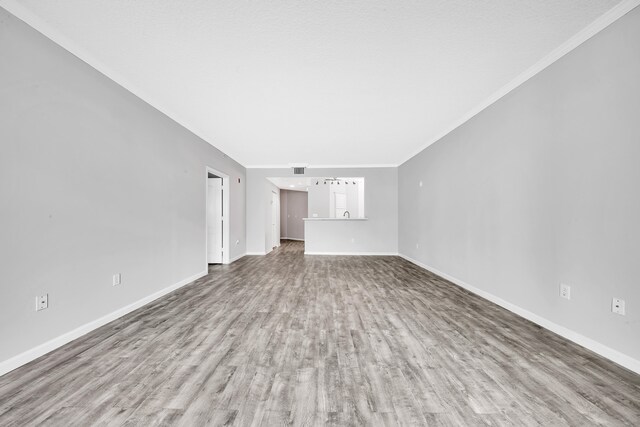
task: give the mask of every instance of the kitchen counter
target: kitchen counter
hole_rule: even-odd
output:
[[[303,218],[304,221],[364,221],[369,219],[367,218],[349,218],[345,217],[327,218],[311,217],[313,218]]]

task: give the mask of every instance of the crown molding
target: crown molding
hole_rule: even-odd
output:
[[[199,138],[213,146],[231,159],[244,166],[234,158],[221,150],[213,144],[212,139],[201,130],[172,109],[166,106],[150,93],[138,87],[122,75],[96,58],[85,49],[55,28],[49,23],[33,13],[18,1],[14,0],[0,0],[0,7],[64,49],[135,96],[187,130]]]
[[[531,67],[494,93],[447,128],[400,162],[399,167],[420,153],[429,146],[440,140],[503,97],[536,75],[598,33],[603,30],[635,8],[640,5],[640,0],[624,0],[599,17],[594,21],[548,54]]]
[[[352,169],[363,168],[395,168],[399,166],[398,164],[353,164],[351,165],[311,165],[306,168],[309,169],[341,169],[348,168]],[[291,169],[291,167],[287,165],[250,165],[244,167],[247,169]]]
[[[640,0],[623,0],[589,25],[552,51],[531,67],[494,93],[444,130],[414,151],[398,164],[327,165],[315,165],[308,168],[323,168],[327,169],[348,168],[383,168],[398,167],[406,162],[465,123],[503,97],[586,41],[635,8],[640,5]],[[215,147],[211,140],[204,132],[161,102],[151,94],[139,88],[119,73],[100,61],[79,45],[70,39],[47,22],[30,11],[17,0],[0,0],[0,6],[33,28],[137,97],[211,145]],[[245,165],[238,163],[248,169],[287,169],[290,165]]]

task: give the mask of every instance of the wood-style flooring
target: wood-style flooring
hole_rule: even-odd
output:
[[[544,425],[640,425],[640,377],[398,257],[304,256],[302,242],[285,242],[279,249],[264,257],[246,257],[228,266],[211,266],[209,275],[0,378],[0,425],[80,425],[182,425],[189,426],[212,425]]]

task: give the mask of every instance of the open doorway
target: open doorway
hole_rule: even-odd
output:
[[[300,177],[270,177],[266,179],[269,183],[268,188],[271,193],[270,230],[267,230],[269,242],[278,238],[278,246],[281,242],[286,245],[285,251],[291,250],[291,248],[302,248],[301,253],[303,252],[305,237],[305,229],[304,220],[307,216],[308,210],[308,190],[311,183],[310,178]],[[274,247],[276,243],[273,241],[269,248]]]
[[[280,236],[282,240],[288,240],[304,242],[304,220],[308,215],[308,191],[293,190],[281,190],[280,195],[281,217]]]
[[[229,199],[228,188],[228,176],[210,168],[207,168],[206,191],[206,264],[229,264],[229,256],[228,243],[229,239],[228,214]]]

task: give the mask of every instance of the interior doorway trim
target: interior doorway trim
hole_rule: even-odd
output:
[[[207,208],[209,204],[209,200],[208,181],[210,173],[219,177],[222,178],[222,188],[223,198],[222,196],[223,208],[222,214],[223,220],[223,249],[222,264],[230,264],[230,247],[231,249],[229,231],[229,196],[230,190],[229,179],[229,175],[223,173],[211,167],[207,166],[204,174],[205,194],[205,231],[204,229],[205,236],[204,261],[207,272],[208,270],[208,248],[209,244],[208,239],[208,226],[209,219],[207,213]]]

